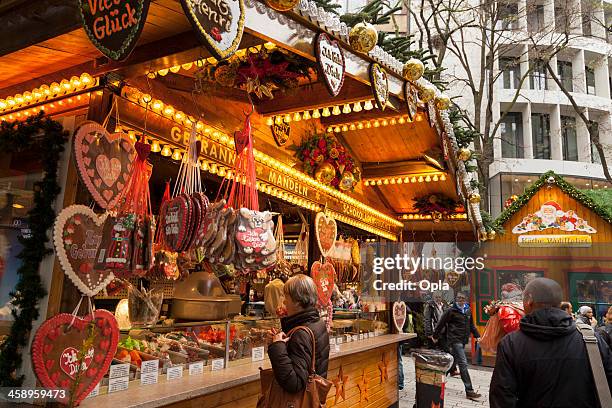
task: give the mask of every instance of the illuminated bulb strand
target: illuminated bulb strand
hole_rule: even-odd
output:
[[[327,127],[327,132],[331,133],[332,132],[336,133],[350,131],[382,127],[388,126],[401,125],[412,122],[406,114],[401,116],[389,117],[367,120],[352,122],[344,123]]]
[[[51,101],[48,103],[40,104],[30,108],[24,107],[8,112],[2,116],[0,116],[0,121],[11,121],[24,119],[32,115],[36,115],[40,112],[43,111],[49,114],[73,109],[77,106],[86,106],[89,102],[89,93],[68,97],[65,97]]]
[[[443,173],[428,173],[430,174],[414,175],[407,175],[401,176],[380,178],[376,178],[364,180],[364,185],[367,186],[393,185],[397,184],[401,184],[430,182],[445,181],[448,177]]]
[[[179,111],[157,99],[153,99],[150,94],[145,94],[134,88],[126,87],[124,94],[127,98],[143,107],[149,107],[154,113],[167,118],[185,126],[189,129],[195,124],[198,134],[220,143],[228,147],[233,148],[234,144],[234,140],[225,133],[200,121],[196,122],[195,118]],[[328,185],[321,183],[313,178],[272,157],[265,154],[254,149],[254,156],[257,161],[266,165],[307,184],[336,198],[362,210],[392,225],[400,227],[403,225],[395,219],[351,197]],[[177,120],[178,113],[182,120]],[[214,172],[218,171],[215,167]]]
[[[16,94],[0,100],[0,113],[6,113],[22,109],[26,107],[48,101],[88,89],[98,85],[98,80],[87,73],[84,73],[79,76],[74,76],[69,79],[64,79],[58,83],[57,81],[50,84],[44,84],[22,94]]]
[[[370,110],[375,109],[371,99],[365,99],[358,102],[334,105],[323,106],[313,109],[293,112],[289,112],[282,114],[268,117],[265,123],[269,126],[276,124],[296,122],[303,120],[317,119],[321,117],[326,117],[335,116],[343,114],[349,114],[352,112],[359,112],[363,110]],[[405,118],[403,123],[407,122]]]
[[[431,214],[423,214],[411,213],[409,214],[404,214],[398,217],[399,219],[406,220],[430,220],[433,218]],[[456,214],[451,214],[443,216],[443,219],[467,219],[468,217],[466,213],[454,213]]]

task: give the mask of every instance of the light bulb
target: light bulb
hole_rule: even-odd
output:
[[[368,111],[373,109],[373,105],[371,101],[369,100],[365,102],[364,107],[365,110]]]
[[[340,115],[341,113],[340,107],[338,106],[334,106],[332,110],[332,114],[335,115]]]
[[[397,184],[402,184],[403,183],[403,179],[402,178],[398,178],[397,180]]]
[[[438,179],[438,175],[434,175],[432,179],[434,181],[438,181],[439,177]]]
[[[371,122],[367,121],[365,127],[368,129],[370,129],[372,126]]]
[[[155,79],[157,75],[157,73],[155,72],[148,72],[147,75],[148,78],[151,79]]]
[[[385,119],[383,119],[381,123],[383,125],[381,126],[386,126],[388,125],[388,121]]]
[[[425,182],[430,182],[431,180],[431,178],[428,174],[425,178]]]
[[[158,113],[163,109],[163,104],[159,99],[158,101],[157,99],[152,102],[151,107],[152,110]]]
[[[392,118],[389,122],[390,125],[396,125],[397,123],[396,119],[394,118]]]
[[[369,186],[370,182],[367,180],[365,180],[364,183],[365,186]]]
[[[181,160],[182,156],[180,151],[178,150],[180,149],[175,149],[173,153],[171,158],[176,161]]]
[[[423,120],[423,116],[422,113],[420,113],[416,115],[416,121],[421,121]]]
[[[184,117],[185,117],[183,113],[184,112],[178,111],[174,114],[174,120],[177,122],[181,123]]]
[[[321,117],[321,115],[318,109],[314,109],[312,114],[312,118],[317,119]]]
[[[73,88],[76,90],[80,89],[82,85],[82,83],[79,77],[75,76],[73,76],[70,78],[70,82]]]
[[[172,117],[174,113],[174,108],[171,106],[169,105],[165,107],[163,111],[164,116],[168,117]]]
[[[141,97],[141,102],[142,104],[147,105],[150,103],[151,103],[152,99],[151,95],[144,93]]]
[[[151,145],[151,151],[155,153],[162,151],[160,146],[159,141],[155,140],[154,139]]]
[[[333,127],[331,126],[329,126],[326,131],[329,133],[333,131]]]
[[[33,99],[37,101],[42,99],[44,95],[43,94],[39,88],[35,88],[32,92]]]
[[[189,70],[192,68],[193,64],[192,62],[189,62],[182,65],[182,67],[183,69],[188,71]]]
[[[208,171],[209,167],[208,163],[206,161],[202,161],[201,165],[201,169],[204,171]]]
[[[378,180],[376,183],[376,185],[382,185],[382,180]]]
[[[347,125],[343,125],[342,127],[342,131],[344,132],[348,131],[348,127]]]
[[[31,102],[33,98],[31,92],[27,91],[25,93],[24,91],[23,97],[26,103],[30,103]]]
[[[60,85],[64,93],[65,92],[69,92],[72,88],[72,86],[68,80],[65,79],[61,81]]]
[[[39,88],[41,93],[43,94],[43,97],[47,97],[51,95],[50,87],[48,85],[44,84]]]
[[[266,123],[268,126],[272,126],[274,123],[274,119],[272,117],[268,117],[266,121]]]
[[[380,122],[377,120],[375,120],[373,125],[376,129],[377,128],[380,126]]]
[[[337,133],[339,133],[341,131],[340,126],[339,128],[338,126],[334,128],[334,132]]]
[[[302,117],[304,120],[308,120],[311,119],[311,116],[309,111],[307,110],[308,111],[304,111]]]
[[[356,130],[356,128],[355,124],[351,124],[349,127],[350,130],[352,131]]]
[[[167,157],[172,155],[172,152],[169,146],[167,145],[165,145],[161,151],[161,155]]]
[[[7,104],[5,100],[1,99],[0,100],[0,110],[2,110],[6,109],[8,105]]]
[[[446,177],[443,173],[440,177],[440,178],[441,181],[445,181],[446,179]]]
[[[288,114],[286,114],[283,119],[284,122],[286,123],[290,123],[291,121],[291,116]]]
[[[350,104],[346,104],[343,106],[342,113],[347,114],[351,113],[352,110],[351,109],[349,105]]]
[[[386,185],[390,184],[389,183],[389,180],[388,179],[384,179],[384,180],[383,184]]]
[[[278,125],[282,124],[282,118],[280,116],[276,116],[274,120],[274,122]]]
[[[416,183],[417,181],[416,177],[413,176],[410,180],[411,183]]]
[[[293,116],[293,121],[296,122],[300,121],[301,120],[301,116],[299,112],[295,112]]]
[[[361,102],[355,102],[353,106],[353,112],[358,112],[362,111],[362,109]]]
[[[24,103],[24,99],[22,95],[21,94],[17,94],[14,96],[14,100],[17,106],[19,106],[23,104]]]
[[[419,176],[418,178],[418,182],[422,183],[424,180],[422,176]]]
[[[170,72],[174,73],[178,73],[180,71],[181,67],[180,65],[176,65],[178,66],[174,66],[170,68]]]
[[[327,107],[326,106],[323,110],[322,115],[324,117],[329,117],[331,115],[330,112],[329,108]]]
[[[130,140],[134,143],[136,142],[136,138],[135,131],[131,130],[128,132],[128,136]]]
[[[406,123],[406,119],[405,121],[404,117],[400,117],[398,121],[399,124],[402,124]]]
[[[164,76],[168,74],[169,70],[167,69],[162,69],[157,72],[160,76]]]
[[[82,75],[81,73],[80,79],[81,83],[86,87],[92,85],[94,82],[94,80],[92,76],[88,73],[83,73]]]
[[[364,126],[362,122],[360,122],[357,124],[357,128],[360,130],[364,128]]]

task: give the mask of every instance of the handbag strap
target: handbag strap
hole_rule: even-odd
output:
[[[577,330],[581,333],[585,342],[588,356],[597,391],[598,397],[601,407],[612,407],[612,399],[608,385],[606,375],[604,371],[603,364],[599,349],[593,328],[589,325],[582,323],[576,323]]]
[[[316,341],[314,335],[314,334],[310,328],[306,326],[297,326],[289,331],[287,334],[288,338],[289,337],[298,330],[302,329],[308,332],[312,341],[313,346],[312,349],[312,358],[310,370],[310,374],[314,373],[315,371],[315,367],[316,345]]]

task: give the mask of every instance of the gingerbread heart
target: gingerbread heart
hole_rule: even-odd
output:
[[[108,311],[100,309],[94,312],[93,316],[77,317],[71,314],[65,313],[57,315],[45,321],[36,332],[31,349],[32,361],[37,378],[44,387],[54,389],[62,388],[67,391],[66,397],[58,401],[66,405],[70,400],[70,392],[74,393],[72,397],[73,405],[77,406],[83,399],[87,397],[108,371],[116,351],[119,338],[119,330],[114,315]],[[87,349],[83,346],[87,340],[93,341]],[[108,343],[106,350],[101,347],[102,341]],[[78,379],[78,386],[73,386]],[[108,335],[103,335],[105,329]],[[58,337],[53,339],[51,334]]]
[[[317,287],[318,297],[320,305],[326,307],[331,298],[333,290],[335,277],[335,269],[332,263],[328,261],[324,263],[317,261],[315,261],[312,266],[311,271],[311,276]]]
[[[393,303],[393,321],[396,328],[399,333],[403,333],[403,328],[407,318],[407,308],[406,304],[402,301],[396,302]]]
[[[61,266],[66,274],[83,294],[89,296],[94,296],[108,285],[114,278],[113,272],[106,270],[97,270],[93,268],[97,250],[102,238],[103,225],[107,215],[106,213],[99,216],[88,207],[81,205],[71,205],[60,212],[55,221],[53,234],[55,250]]]
[[[337,225],[334,218],[319,211],[315,218],[315,231],[317,242],[321,253],[325,258],[331,253],[335,245],[337,233]]]
[[[160,214],[161,221],[160,225],[165,242],[168,247],[174,251],[179,251],[184,245],[187,238],[189,227],[188,222],[190,218],[190,204],[185,197],[181,195],[163,204]]]
[[[119,179],[128,180],[136,154],[135,150],[127,135],[123,133],[115,133],[111,134],[103,127],[96,122],[86,121],[75,131],[73,146],[74,155],[79,176],[98,205],[105,209],[112,209],[116,207],[123,191],[119,184]]]
[[[325,81],[326,86],[331,96],[335,97],[339,94],[344,82],[345,74],[345,60],[342,49],[336,40],[331,40],[326,33],[320,33],[317,37],[315,50],[319,69]]]

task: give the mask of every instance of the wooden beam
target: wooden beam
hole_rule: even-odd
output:
[[[157,77],[156,81],[158,81],[165,85],[168,89],[189,94],[194,90],[194,78],[189,76],[178,74],[168,73],[165,77]],[[249,103],[247,92],[240,89],[227,87],[217,88],[214,86],[206,90],[206,94],[217,98],[221,98],[225,100],[230,100],[243,103]]]
[[[340,103],[350,103],[366,99],[372,97],[372,92],[369,86],[365,85],[353,80],[346,78],[342,89],[336,98],[332,97],[323,83],[319,82],[304,86],[295,92],[284,94],[277,94],[274,99],[263,101],[257,105],[257,110],[260,114],[269,116],[289,112],[314,109],[323,106],[327,106]]]
[[[384,205],[387,209],[389,211],[396,213],[395,209],[394,208],[387,199],[383,193],[378,186],[372,186],[373,190]]]

